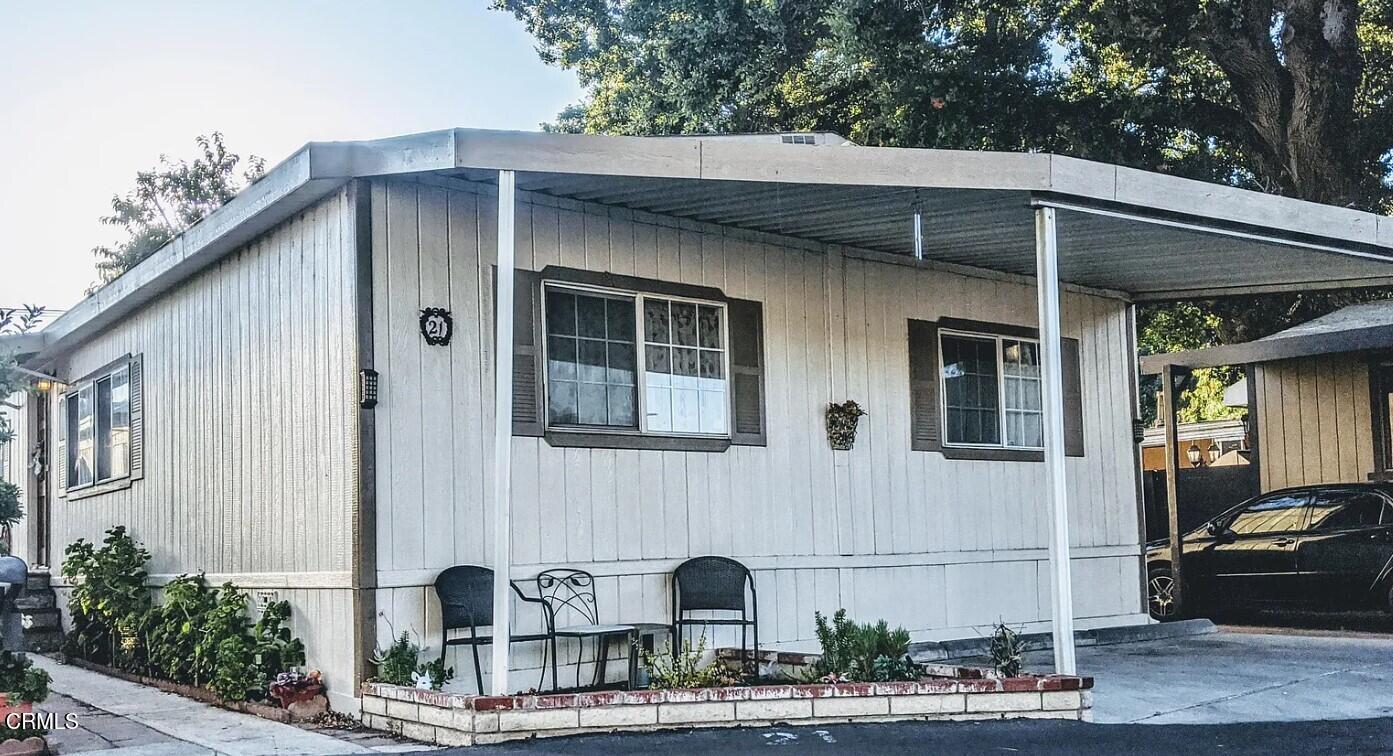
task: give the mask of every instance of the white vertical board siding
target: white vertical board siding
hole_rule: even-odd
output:
[[[1375,468],[1368,367],[1363,358],[1353,355],[1327,355],[1319,357],[1261,363],[1254,368],[1261,490],[1268,491],[1290,486],[1364,481]]]
[[[8,397],[0,397],[0,417],[4,418],[13,433],[11,440],[5,444],[0,444],[0,459],[4,474],[0,479],[20,487],[20,500],[24,518],[12,528],[10,548],[10,553],[23,559],[33,567],[37,554],[34,536],[36,531],[33,510],[35,478],[31,475],[30,456],[35,441],[34,430],[31,424],[33,410],[38,398],[25,392],[18,392]]]
[[[207,572],[211,583],[230,580],[244,588],[272,588],[292,603],[295,631],[306,641],[310,666],[322,669],[334,693],[352,697],[351,506],[357,483],[351,455],[356,434],[355,317],[352,251],[352,212],[342,191],[295,216],[72,351],[58,368],[65,379],[76,380],[126,354],[143,355],[145,476],[126,489],[80,499],[53,498],[52,545],[55,560],[78,537],[100,543],[105,529],[122,524],[152,553],[149,569],[155,581],[177,574]]]
[[[669,573],[681,560],[710,552],[735,556],[757,572],[762,643],[794,643],[812,638],[812,613],[844,607],[861,619],[885,618],[924,637],[968,635],[999,618],[1033,627],[1048,619],[1047,547],[1042,465],[1028,462],[954,461],[910,449],[907,320],[950,316],[1034,326],[1036,293],[1029,284],[872,261],[850,250],[809,250],[785,239],[519,192],[517,266],[533,270],[556,265],[720,287],[728,296],[763,302],[768,445],[711,453],[554,448],[541,438],[514,437],[513,577],[526,580],[547,567],[572,564],[599,574],[602,621],[668,621]],[[373,192],[376,351],[383,389],[378,411],[379,640],[408,629],[421,634],[430,654],[438,653],[438,605],[428,585],[446,566],[490,562],[486,517],[491,354],[492,197],[488,186],[376,182]],[[1141,611],[1125,302],[1066,292],[1064,334],[1081,340],[1086,457],[1067,460],[1080,616],[1095,623],[1136,620]],[[867,408],[852,452],[832,452],[826,442],[823,409],[828,402],[854,399]],[[452,310],[457,331],[449,347],[427,347],[418,332],[418,310],[434,305]],[[450,652],[459,689],[474,687],[468,652]],[[514,661],[523,670],[541,663],[535,650],[519,644]],[[723,629],[715,640],[728,645],[739,638]],[[533,629],[523,614],[517,632]]]

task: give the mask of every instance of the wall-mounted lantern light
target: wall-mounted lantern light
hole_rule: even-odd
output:
[[[1218,444],[1211,443],[1207,452],[1209,464],[1214,464],[1219,458],[1221,454],[1221,450]]]
[[[1201,465],[1202,461],[1202,453],[1197,443],[1192,442],[1186,452],[1188,460],[1193,467],[1197,467]]]

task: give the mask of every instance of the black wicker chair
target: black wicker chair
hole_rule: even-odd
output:
[[[554,685],[559,685],[556,669],[556,638],[571,638],[580,641],[582,652],[585,639],[594,639],[596,643],[596,667],[592,686],[604,684],[610,643],[615,639],[623,639],[628,647],[630,667],[629,679],[632,683],[637,661],[632,643],[637,629],[632,625],[600,623],[593,576],[586,571],[562,568],[543,571],[535,577],[538,595],[545,605],[549,631],[552,637],[552,672]],[[576,662],[576,688],[581,688],[580,675],[583,654],[578,654]]]
[[[447,647],[464,645],[471,647],[475,669],[476,683],[479,693],[483,695],[482,676],[478,646],[493,644],[493,635],[479,637],[477,627],[491,627],[493,623],[493,569],[472,565],[461,565],[447,568],[437,576],[434,587],[441,604],[442,634],[440,661],[444,664]],[[554,649],[554,641],[549,632],[531,634],[511,634],[509,642],[553,642],[553,649],[544,649],[544,654]],[[521,600],[532,603],[542,603],[540,599],[526,596],[516,585],[510,582],[510,586]],[[469,629],[469,637],[449,638],[450,630]],[[539,690],[545,677],[546,660],[544,655],[542,673],[538,685]]]
[[[752,632],[754,659],[758,659],[757,597],[752,572],[742,564],[730,558],[718,556],[703,556],[687,560],[677,567],[673,574],[672,589],[672,633],[674,654],[679,652],[682,644],[681,628],[696,625],[740,626],[742,667],[748,656],[746,652],[747,630]],[[719,618],[687,618],[686,613],[694,611],[739,612],[739,617]],[[750,592],[747,610],[746,587]]]

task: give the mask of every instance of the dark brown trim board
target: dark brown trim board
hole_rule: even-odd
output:
[[[361,406],[354,393],[354,404],[357,408],[357,436],[355,440],[355,453],[358,473],[357,478],[356,504],[352,509],[351,533],[353,554],[352,605],[355,633],[353,669],[355,687],[372,675],[369,660],[376,646],[376,484],[377,480],[375,421],[375,411]],[[352,260],[355,272],[356,314],[356,364],[347,377],[352,385],[357,385],[359,370],[374,369],[373,307],[373,262],[372,183],[360,178],[349,185],[347,197],[353,232]]]

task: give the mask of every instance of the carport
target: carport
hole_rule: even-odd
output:
[[[846,247],[850,254],[896,258],[950,270],[963,266],[1037,280],[1045,433],[1055,670],[1071,673],[1075,668],[1064,445],[1059,296],[1062,284],[1142,302],[1393,283],[1393,218],[1070,158],[1042,155],[770,144],[732,138],[606,139],[580,136],[505,134],[456,130],[447,149],[438,134],[415,138],[425,140],[410,167],[498,186],[500,286],[496,352],[506,355],[513,336],[511,281],[515,194],[518,190],[674,216]],[[510,361],[505,356],[496,367],[494,526],[495,616],[506,618],[506,577],[509,572],[509,481]],[[1174,375],[1165,375],[1169,481],[1175,481]],[[382,154],[366,143],[352,162],[372,163],[399,153],[399,140],[385,140]],[[508,647],[494,646],[494,689],[506,690]],[[1173,482],[1168,492],[1173,551],[1179,552]]]

